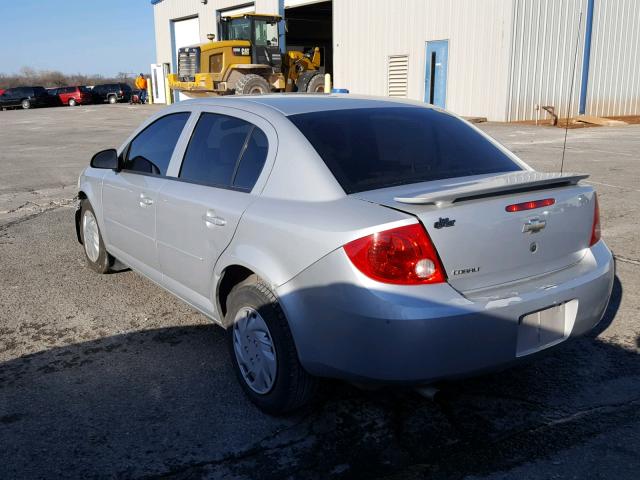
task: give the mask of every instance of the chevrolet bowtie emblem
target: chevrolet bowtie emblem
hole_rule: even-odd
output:
[[[542,230],[546,227],[546,220],[541,220],[538,218],[532,218],[527,221],[523,226],[522,233],[536,233]]]

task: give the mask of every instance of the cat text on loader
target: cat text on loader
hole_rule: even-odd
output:
[[[233,94],[261,94],[286,91],[319,92],[324,91],[324,76],[321,67],[320,50],[316,47],[312,53],[305,54],[298,51],[291,51],[284,54],[280,51],[278,29],[282,17],[271,15],[246,14],[221,18],[222,41],[213,41],[213,36],[209,37],[211,42],[194,46],[180,48],[178,54],[178,73],[169,75],[170,88],[180,91],[190,97]]]

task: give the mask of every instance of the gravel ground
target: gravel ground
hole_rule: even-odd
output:
[[[570,130],[564,171],[588,172],[600,195],[604,237],[618,258],[614,293],[607,314],[596,332],[555,349],[533,363],[479,378],[446,384],[432,402],[409,390],[363,391],[339,382],[329,382],[319,403],[289,418],[271,418],[260,413],[243,396],[228,361],[224,333],[200,315],[132,271],[100,276],[87,269],[74,233],[73,210],[69,205],[78,173],[94,150],[119,144],[138,123],[158,107],[105,106],[0,112],[0,314],[0,478],[95,478],[132,477],[257,479],[313,478],[467,478],[472,479],[637,478],[640,465],[640,241],[640,170],[637,165],[640,148],[640,126]],[[539,170],[558,170],[564,132],[555,128],[488,124],[481,126]]]

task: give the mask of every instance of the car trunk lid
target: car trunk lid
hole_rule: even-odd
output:
[[[577,262],[583,257],[589,245],[594,212],[594,193],[591,187],[577,184],[587,175],[542,173],[530,171],[524,171],[498,175],[482,175],[400,186],[353,194],[357,198],[412,214],[418,218],[427,230],[439,254],[451,285],[462,292],[478,290],[537,276],[564,268]],[[552,198],[554,203],[543,207],[516,211],[507,211],[506,206]]]

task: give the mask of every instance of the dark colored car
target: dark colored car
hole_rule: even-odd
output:
[[[53,103],[51,96],[47,92],[45,88],[40,86],[36,86],[32,87],[22,87],[10,88],[0,95],[0,108],[5,109],[5,108],[20,107],[24,109],[28,109],[34,107],[42,107],[51,106]]]
[[[118,102],[128,102],[131,98],[132,90],[130,86],[124,83],[112,83],[108,84],[97,85],[92,89],[93,101],[96,103],[102,103],[107,102],[111,104],[114,104]]]
[[[84,105],[92,103],[93,99],[93,95],[91,90],[85,86],[70,86],[68,87],[60,87],[50,92],[50,94],[57,97],[60,104],[69,106]]]

